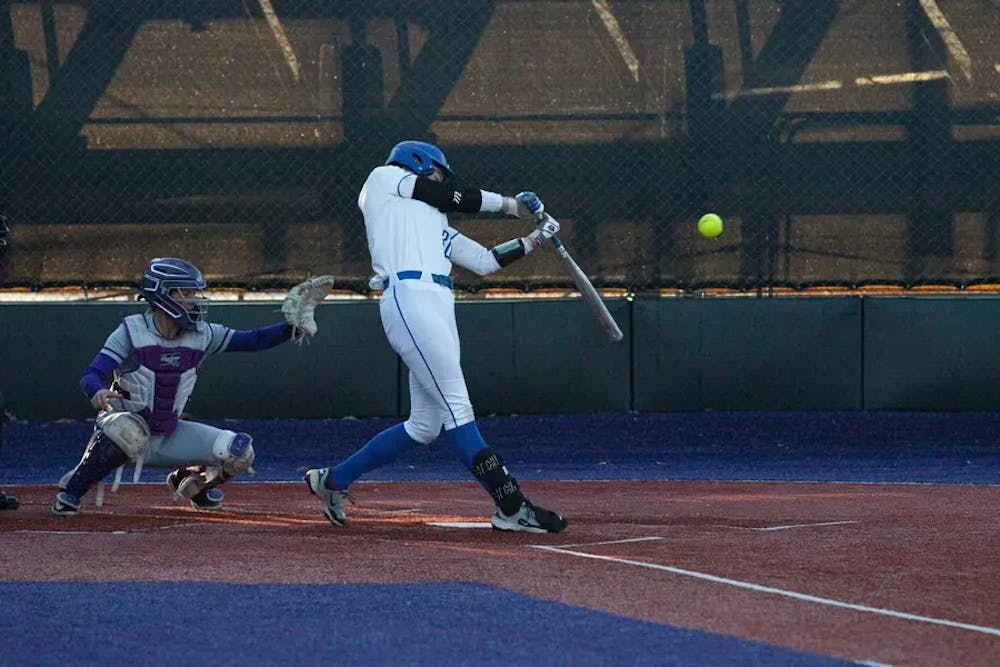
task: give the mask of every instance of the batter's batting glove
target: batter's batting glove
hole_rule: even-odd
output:
[[[525,191],[516,195],[515,199],[517,203],[517,215],[519,218],[538,217],[544,213],[544,205],[540,199],[535,193],[529,191]]]
[[[556,235],[560,229],[560,225],[555,219],[548,215],[543,213],[543,217],[533,233],[531,234],[542,237],[545,241]]]
[[[524,239],[526,248],[530,247],[531,249],[550,239],[558,233],[560,229],[559,223],[553,218],[547,214],[542,213],[543,218],[535,229]]]

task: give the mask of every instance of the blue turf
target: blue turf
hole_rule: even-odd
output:
[[[663,479],[863,481],[1000,484],[1000,413],[897,413],[870,412],[742,413],[677,413],[515,416],[482,418],[478,421],[485,439],[501,453],[516,476],[523,479]],[[255,439],[257,480],[300,480],[302,468],[326,466],[340,461],[381,430],[398,422],[390,419],[244,420],[210,423],[251,433]],[[6,424],[0,459],[0,488],[4,484],[53,483],[78,461],[93,424],[84,422],[14,422]],[[468,473],[452,456],[445,440],[440,437],[431,447],[414,449],[392,464],[362,478],[372,480],[469,480]],[[162,471],[145,470],[143,480],[162,481]]]
[[[508,591],[469,583],[317,585],[252,585],[192,583],[0,583],[0,633],[1,663],[23,665],[106,664],[274,664],[527,665],[703,665],[708,655],[712,665],[839,665],[848,663],[749,641],[641,621],[537,599]]]

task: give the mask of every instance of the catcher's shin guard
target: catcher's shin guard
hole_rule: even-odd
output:
[[[509,515],[518,512],[525,500],[516,479],[508,471],[501,457],[491,447],[484,447],[476,456],[470,469],[472,473],[484,488],[489,492],[498,508],[505,514]]]
[[[128,455],[104,433],[97,430],[92,437],[80,462],[60,483],[61,489],[68,492],[79,499],[96,484],[112,471],[129,461]]]

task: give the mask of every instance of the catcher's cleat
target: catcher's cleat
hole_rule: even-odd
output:
[[[354,498],[347,491],[327,488],[326,484],[330,471],[328,467],[322,469],[309,469],[305,475],[304,479],[311,493],[320,498],[323,506],[323,512],[327,519],[335,526],[343,526],[346,522],[346,514],[344,510],[344,498],[355,504]]]
[[[189,468],[185,467],[174,470],[167,475],[165,480],[175,499],[182,496],[189,499],[205,488],[207,480],[203,472],[196,468]]]
[[[219,488],[207,487],[208,481],[205,472],[198,467],[176,469],[167,475],[166,483],[173,495],[175,500],[179,497],[183,497],[189,500],[193,508],[200,510],[217,510],[222,508],[223,492]]]
[[[204,511],[218,510],[222,508],[224,495],[222,490],[217,488],[209,488],[201,491],[191,498],[190,501],[193,508]]]
[[[67,491],[61,490],[57,495],[51,510],[53,515],[64,517],[71,517],[75,516],[79,513],[81,505],[81,499]]]
[[[19,508],[20,504],[17,498],[7,495],[0,490],[0,510],[15,510]]]
[[[526,500],[514,515],[504,515],[498,507],[490,523],[494,530],[537,533],[557,533],[563,531],[567,526],[567,520],[556,513],[534,505]]]

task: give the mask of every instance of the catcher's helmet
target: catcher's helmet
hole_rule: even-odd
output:
[[[203,319],[207,308],[207,300],[200,292],[206,288],[206,282],[198,268],[184,260],[176,258],[155,258],[150,262],[143,275],[140,297],[146,300],[151,306],[160,310],[185,330],[195,330],[197,323]],[[171,296],[170,292],[175,289],[188,290],[195,290],[197,294],[194,300],[181,303]]]
[[[449,178],[454,178],[455,174],[448,165],[447,160],[441,149],[432,144],[420,141],[408,140],[396,144],[390,152],[386,164],[398,165],[411,170],[420,176],[428,177],[434,173],[434,165],[440,166]]]

